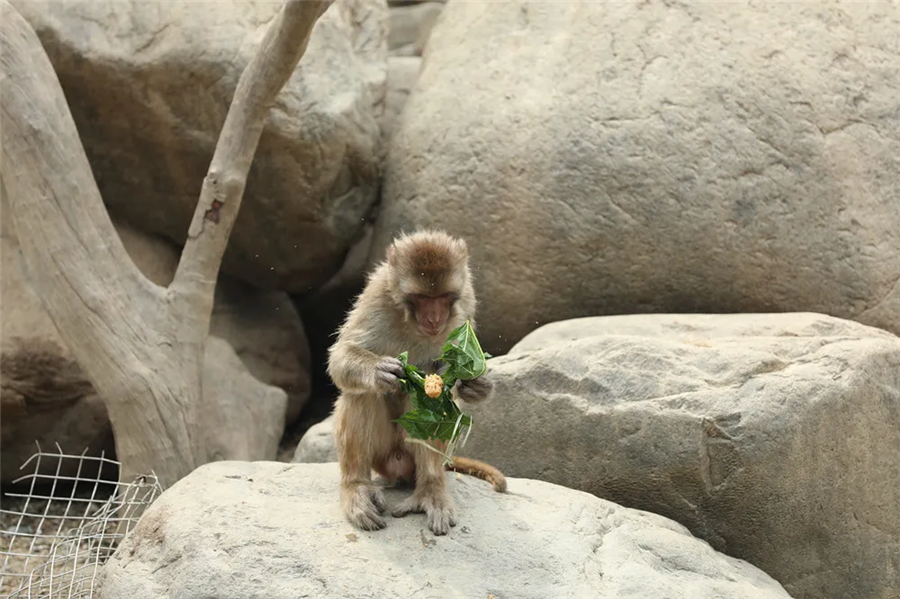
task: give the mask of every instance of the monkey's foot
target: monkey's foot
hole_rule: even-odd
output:
[[[345,502],[345,515],[353,525],[363,530],[370,531],[383,529],[386,525],[384,518],[380,515],[385,511],[385,501],[382,489],[374,486],[360,485],[350,494]]]
[[[393,509],[392,514],[395,518],[400,518],[412,513],[425,513],[429,528],[437,536],[448,534],[450,528],[457,525],[455,510],[449,498],[445,496],[427,496],[421,497],[414,494],[401,502]]]

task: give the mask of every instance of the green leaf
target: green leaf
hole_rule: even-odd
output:
[[[442,353],[438,360],[446,363],[447,367],[441,375],[444,384],[441,394],[435,398],[428,397],[424,390],[424,373],[413,364],[408,363],[408,351],[398,355],[406,375],[401,381],[401,389],[410,396],[411,410],[392,422],[399,424],[412,439],[425,440],[437,439],[449,443],[448,452],[451,453],[456,441],[465,430],[472,425],[471,417],[461,412],[452,397],[451,389],[457,380],[469,380],[485,374],[487,367],[486,361],[490,356],[483,352],[470,322],[466,322],[451,332],[442,348]]]
[[[487,368],[486,358],[470,322],[466,321],[463,325],[453,330],[448,337],[447,341],[442,348],[443,353],[440,359],[446,362],[449,366],[445,372],[446,378],[454,379],[450,384],[456,379],[467,380],[476,378],[486,372]]]

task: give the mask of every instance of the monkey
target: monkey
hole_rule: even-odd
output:
[[[347,519],[359,529],[370,531],[385,529],[385,498],[381,487],[372,481],[372,470],[391,483],[414,482],[413,494],[393,508],[391,515],[397,518],[413,513],[424,513],[430,530],[436,535],[445,535],[457,522],[455,506],[447,490],[442,455],[418,444],[405,442],[406,430],[392,421],[410,409],[410,399],[399,387],[404,374],[398,355],[408,350],[408,361],[430,374],[438,371],[438,357],[450,331],[468,321],[474,330],[477,303],[469,267],[467,242],[438,230],[424,230],[397,236],[388,247],[383,260],[375,266],[347,314],[328,353],[327,372],[340,392],[334,406],[334,431],[341,474],[340,495],[342,509]],[[479,461],[455,456],[447,469],[473,475],[489,482],[497,492],[506,492],[506,479],[498,469]],[[473,404],[492,398],[495,386],[486,373],[474,379],[456,382],[451,391],[453,397]],[[446,443],[431,439],[430,444],[445,453]]]

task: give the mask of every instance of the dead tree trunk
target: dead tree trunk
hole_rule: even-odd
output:
[[[154,470],[164,489],[212,458],[201,407],[203,359],[220,263],[241,204],[247,175],[270,107],[302,57],[314,25],[332,0],[287,0],[239,81],[205,180],[174,280],[167,289],[157,286],[144,277],[126,253],[105,208],[58,79],[34,30],[6,0],[0,2],[0,136],[1,141],[0,172],[11,213],[2,216],[13,220],[34,287],[60,333],[107,406],[122,466],[121,481]]]

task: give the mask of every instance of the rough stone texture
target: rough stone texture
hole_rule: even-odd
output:
[[[36,30],[58,74],[102,194],[112,213],[182,244],[237,81],[282,3],[250,0],[151,2],[140,0],[77,0],[72,2],[12,0],[15,6]],[[223,263],[223,270],[255,285],[303,293],[332,276],[377,198],[381,154],[379,120],[383,108],[389,15],[385,0],[338,0],[317,23],[297,71],[282,90],[270,114],[251,168],[241,209]]]
[[[388,39],[388,48],[392,55],[421,56],[434,25],[441,13],[444,6],[442,2],[432,1],[402,6],[395,6],[390,9],[390,31]]]
[[[333,414],[324,420],[310,427],[303,435],[295,451],[292,461],[294,463],[320,463],[337,462],[338,458],[333,430],[334,425]]]
[[[777,579],[797,599],[893,599],[900,588],[900,338],[881,330],[822,315],[797,313],[776,315],[640,315],[579,319],[546,325],[523,339],[508,355],[489,360],[489,372],[497,386],[493,403],[463,408],[474,417],[475,426],[461,454],[488,461],[510,476],[535,478],[579,489],[629,507],[647,510],[677,520],[721,552],[748,560]]]
[[[60,338],[54,324],[30,285],[11,219],[0,219],[0,258],[2,262],[0,285],[0,417],[2,433],[0,444],[0,483],[7,483],[22,474],[18,467],[37,450],[35,440],[43,450],[54,450],[57,442],[65,453],[96,455],[113,449],[111,432],[105,406]],[[295,418],[308,398],[310,357],[302,324],[286,293],[252,290],[244,284],[223,275],[218,285],[210,332],[235,348],[208,350],[210,372],[217,372],[215,386],[220,393],[234,386],[234,396],[250,406],[263,402],[273,391],[258,381],[254,385],[245,378],[251,375],[263,382],[282,388],[288,395],[288,410],[277,419],[283,429],[285,417]],[[158,284],[168,284],[177,264],[178,252],[170,243],[114,221],[128,253],[146,276]],[[221,363],[231,363],[230,356],[236,351],[240,358],[238,365],[219,373]],[[43,462],[41,472],[55,472],[55,462]],[[241,430],[246,423],[232,423]]]
[[[510,480],[511,495],[496,494],[485,481],[448,474],[451,491],[458,501],[460,524],[446,537],[436,538],[424,532],[422,515],[388,520],[388,528],[374,533],[359,532],[343,519],[338,500],[339,473],[337,464],[219,463],[202,466],[160,495],[102,572],[99,599],[227,598],[294,599],[298,597],[376,597],[538,599],[561,596],[604,599],[721,598],[772,599],[789,597],[779,584],[750,564],[715,552],[676,523],[656,515],[625,508],[583,493],[536,481]],[[399,500],[404,491],[391,490],[386,494],[389,505]]]
[[[414,56],[397,56],[388,58],[388,84],[385,103],[385,110],[382,121],[382,131],[385,139],[389,140],[392,135],[398,120],[402,114],[407,100],[417,81],[422,58]]]
[[[282,389],[261,382],[249,372],[235,351],[227,341],[211,335],[207,340],[203,372],[203,396],[205,419],[214,423],[204,428],[209,460],[274,460],[278,452],[278,446],[284,430],[287,396]]]
[[[374,261],[398,230],[432,225],[469,238],[480,301],[480,325],[487,351],[499,355],[540,324],[573,317],[642,312],[757,312],[814,311],[849,318],[900,333],[900,71],[900,1],[813,4],[806,2],[513,2],[449,2],[431,32],[420,76],[390,145],[382,206],[373,247]]]
[[[0,483],[5,485],[26,474],[33,474],[92,477],[97,475],[96,463],[87,462],[80,466],[72,460],[58,461],[50,456],[42,457],[40,464],[30,463],[23,471],[22,466],[37,451],[36,440],[43,451],[56,452],[58,447],[64,453],[96,456],[105,451],[108,458],[115,455],[114,439],[105,406],[66,349],[42,338],[14,339],[4,346],[0,362],[0,394],[2,410],[2,458]],[[211,335],[207,342],[203,375],[203,396],[205,419],[213,421],[205,430],[210,459],[266,460],[275,458],[284,428],[288,400],[284,390],[263,383],[253,376],[227,341]],[[104,471],[104,478],[112,478],[117,473],[108,467]],[[227,404],[233,404],[228,410],[222,407]],[[38,481],[38,486],[49,481]]]
[[[523,339],[507,356],[490,360],[490,374],[497,383],[497,400],[491,405],[463,407],[477,422],[461,454],[486,460],[511,475],[541,479],[594,493],[608,499],[675,518],[721,551],[744,558],[774,575],[798,599],[894,598],[900,577],[900,340],[888,333],[819,314],[726,316],[638,316],[577,319],[544,326]],[[299,443],[293,462],[337,462],[331,417],[310,428]]]

